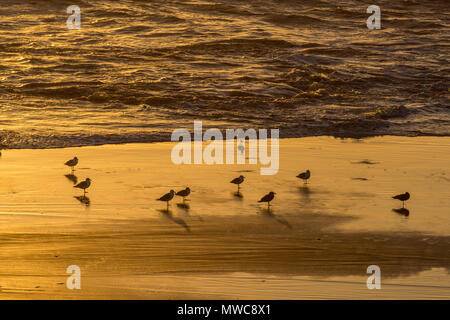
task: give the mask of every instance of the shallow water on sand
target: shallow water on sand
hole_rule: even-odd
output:
[[[272,0],[244,1],[120,1],[78,1],[82,15],[82,30],[67,30],[66,23],[68,2],[52,0],[4,0],[0,13],[0,147],[12,148],[93,145],[108,143],[167,141],[173,128],[190,127],[194,119],[203,119],[212,127],[282,128],[281,135],[287,137],[319,135],[352,136],[370,136],[382,134],[409,135],[449,135],[450,122],[448,86],[449,63],[447,1],[378,1],[382,14],[382,30],[369,31],[366,26],[367,5],[358,1],[276,1]]]
[[[180,190],[188,186],[193,190],[184,207],[180,198],[176,196],[169,209],[174,215],[211,216],[233,217],[237,214],[248,217],[260,216],[281,224],[284,219],[325,214],[343,220],[333,227],[342,230],[385,231],[417,231],[437,235],[450,235],[450,217],[447,209],[450,205],[448,194],[449,178],[449,145],[447,139],[424,138],[406,139],[401,137],[375,138],[360,140],[340,140],[327,137],[286,140],[281,141],[279,172],[273,176],[260,176],[261,165],[174,165],[171,161],[171,148],[175,145],[169,143],[120,145],[54,150],[33,150],[9,151],[1,160],[5,182],[1,187],[6,199],[0,206],[2,212],[24,215],[68,216],[73,217],[73,210],[100,219],[121,219],[153,217],[160,215],[166,208],[165,202],[153,201],[171,189]],[[82,199],[82,191],[72,188],[75,181],[79,182],[89,177],[95,181],[86,199]],[[75,154],[82,160],[73,177],[61,163]],[[257,200],[270,191],[278,192],[270,211],[264,205],[258,204]],[[402,212],[402,202],[390,197],[407,191],[413,195]],[[311,169],[312,177],[307,185],[294,176],[307,168]],[[246,177],[239,194],[235,186],[228,182],[241,174]],[[44,170],[36,170],[36,157],[46,158]]]
[[[122,145],[48,150],[6,150],[0,160],[1,176],[0,195],[0,269],[3,273],[0,294],[12,299],[11,292],[17,289],[22,297],[109,298],[195,298],[246,297],[245,292],[255,292],[254,298],[395,298],[449,298],[450,245],[448,181],[449,146],[447,138],[416,138],[386,137],[361,140],[344,140],[322,137],[281,140],[279,173],[274,176],[260,176],[257,166],[212,166],[204,165],[176,166],[169,163],[172,143]],[[72,294],[60,286],[66,279],[65,268],[72,264],[80,265],[86,277],[85,291]],[[66,177],[70,170],[61,165],[76,154],[81,160],[75,174],[79,180],[89,177],[94,181],[86,199],[80,198],[80,191],[73,189],[73,178]],[[178,190],[188,186],[193,190],[190,200],[183,207],[181,199],[173,200],[168,213],[165,204],[154,200],[172,188]],[[384,287],[376,292],[365,288],[366,268],[373,264],[380,265]],[[402,206],[390,196],[406,191],[413,195],[406,205],[408,216],[392,211]],[[255,201],[271,190],[277,192],[271,211]],[[235,187],[228,182],[240,174],[247,176],[241,190],[242,197],[235,197]],[[311,169],[312,177],[308,187],[295,178],[300,169]]]

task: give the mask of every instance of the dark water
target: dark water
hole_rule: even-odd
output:
[[[378,0],[374,2],[381,7],[382,30],[368,30],[366,24],[368,3],[357,1],[292,1],[259,0],[253,1],[108,1],[2,0],[0,11],[0,147],[13,148],[35,147],[40,148],[130,142],[167,141],[175,128],[185,127],[192,128],[193,120],[203,120],[205,126],[224,128],[280,128],[281,137],[295,137],[315,135],[354,136],[368,136],[384,134],[405,135],[450,135],[449,72],[449,1],[392,1]],[[81,30],[68,30],[66,8],[74,2],[81,7]]]

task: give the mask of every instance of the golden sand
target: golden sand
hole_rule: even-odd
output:
[[[94,147],[38,150],[5,150],[0,161],[0,299],[189,299],[240,298],[244,299],[359,298],[450,298],[450,217],[449,213],[450,157],[450,139],[431,137],[383,137],[360,140],[342,140],[325,137],[280,140],[280,170],[276,176],[261,176],[257,165],[174,165],[169,158],[173,143],[110,145]],[[88,177],[94,180],[86,199],[80,198],[82,191],[73,188],[74,179],[63,163],[76,155],[81,160],[74,174],[79,182]],[[168,213],[164,203],[154,200],[171,189],[180,190],[188,186],[193,190],[187,206],[181,205],[181,198],[174,199]],[[68,265],[79,265],[82,276],[82,290],[68,290],[65,283],[68,276],[65,272]],[[380,266],[382,274],[382,290],[366,289],[367,267],[373,264]],[[392,210],[401,208],[401,203],[390,197],[407,191],[412,195],[406,206],[409,216]],[[271,211],[256,201],[270,190],[277,193]],[[241,174],[247,177],[241,188],[242,197],[235,197],[236,186],[228,182]],[[308,168],[313,173],[307,187],[294,176]]]

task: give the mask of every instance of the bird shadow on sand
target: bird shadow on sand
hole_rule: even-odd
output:
[[[190,206],[188,203],[184,202],[182,203],[178,203],[176,204],[179,209],[187,216],[185,217],[194,218],[201,222],[204,222],[204,220],[201,216],[195,215],[191,215],[190,212]]]
[[[270,207],[266,208],[261,208],[259,209],[261,214],[266,217],[273,219],[284,226],[290,229],[292,229],[292,227],[290,223],[285,219],[279,216],[274,214],[273,209]]]
[[[66,174],[65,177],[75,185],[76,183],[77,185],[78,180],[77,176],[72,173],[70,174]]]
[[[392,209],[393,212],[397,212],[396,213],[404,216],[407,217],[409,216],[410,212],[407,208],[401,208],[395,209],[396,208]]]
[[[165,209],[164,209],[157,210],[162,213],[164,217],[168,218],[170,220],[175,223],[180,225],[181,226],[186,229],[187,233],[191,231],[189,226],[184,220],[180,218],[174,217],[171,210]]]
[[[87,207],[89,207],[91,204],[90,198],[84,195],[85,196],[75,196],[73,197],[79,201],[79,202]]]

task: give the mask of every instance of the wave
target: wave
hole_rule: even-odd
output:
[[[289,42],[285,40],[279,39],[262,38],[258,39],[234,38],[229,39],[217,40],[212,41],[200,42],[188,45],[182,45],[175,47],[170,47],[159,49],[159,51],[170,52],[180,52],[194,54],[249,54],[253,55],[257,54],[266,53],[272,49],[285,49],[297,47],[298,45]]]
[[[298,137],[311,135],[366,136],[386,134],[403,135],[449,135],[450,120],[449,61],[447,38],[448,23],[442,14],[448,6],[446,1],[414,0],[396,2],[381,0],[377,3],[382,9],[382,29],[369,31],[365,24],[367,17],[366,6],[355,0],[340,2],[326,0],[188,1],[139,0],[117,1],[82,0],[77,3],[82,9],[82,30],[67,31],[65,24],[67,1],[53,0],[15,0],[0,8],[0,142],[6,148],[38,148],[75,146],[110,143],[166,141],[174,128],[189,126],[197,119],[217,128],[280,128],[283,137]]]

